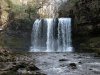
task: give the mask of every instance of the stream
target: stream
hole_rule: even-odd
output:
[[[90,53],[33,53],[31,54],[32,60],[34,57],[36,61],[35,64],[36,66],[42,70],[45,74],[50,75],[100,75],[100,57],[96,56],[96,54]]]

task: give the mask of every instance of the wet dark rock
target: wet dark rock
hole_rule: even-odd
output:
[[[36,72],[36,75],[47,75],[45,74],[40,72]]]
[[[19,70],[17,69],[26,68],[27,66],[27,64],[23,62],[16,64],[15,62],[12,67],[11,66],[10,70],[15,71]]]
[[[62,56],[66,56],[68,55],[64,55]]]
[[[31,71],[40,70],[39,68],[34,65],[29,65],[27,68],[27,70]]]
[[[77,63],[82,64],[82,62],[80,61]]]
[[[94,69],[90,69],[88,70],[92,70]]]
[[[93,56],[95,57],[100,57],[100,53],[98,53]]]
[[[20,62],[18,63],[13,63],[13,66],[9,69],[15,71],[16,71],[20,69],[25,69],[29,71],[41,70],[33,64],[32,65],[28,64],[25,62]]]
[[[41,72],[41,70],[33,64],[30,64],[29,61],[28,64],[26,62],[18,62],[16,63],[15,61],[14,63],[11,64],[9,64],[10,66],[9,67],[1,70],[0,70],[1,71],[4,73],[0,74],[0,75],[9,75],[13,73],[13,75],[47,75]],[[5,73],[6,70],[6,73]],[[4,72],[3,71],[4,71]]]
[[[17,65],[19,69],[20,68],[24,68],[28,65],[24,62],[22,62]]]
[[[58,61],[68,61],[68,59],[61,59]]]
[[[78,57],[76,58],[83,58],[80,56]]]
[[[76,63],[71,63],[70,62],[69,67],[71,67],[71,69],[77,69],[77,67]]]
[[[15,65],[18,63],[14,62],[11,64]]]
[[[8,72],[9,70],[12,71],[17,71],[18,69],[18,67],[16,66],[12,66],[14,67],[9,68]]]

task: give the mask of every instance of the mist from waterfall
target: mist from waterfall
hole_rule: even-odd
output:
[[[31,45],[30,50],[32,52],[72,52],[73,48],[72,46],[71,31],[71,18],[59,18],[57,19],[48,18],[44,19],[38,19],[34,22],[33,27],[32,33],[31,36],[31,43],[32,41]]]

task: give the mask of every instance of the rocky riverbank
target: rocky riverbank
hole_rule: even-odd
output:
[[[4,49],[0,49],[0,75],[47,75],[43,73],[41,69],[38,68],[35,64],[35,59],[34,58],[30,58],[28,54],[29,53],[21,53],[17,52],[19,53],[9,51]]]
[[[11,74],[16,75],[99,75],[100,73],[100,56],[96,54],[92,53],[37,53],[21,52],[13,52],[2,49],[0,49],[0,75],[13,75]]]

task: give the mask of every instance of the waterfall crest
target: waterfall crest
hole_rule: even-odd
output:
[[[31,36],[31,43],[32,41],[31,45],[32,44],[30,48],[30,51],[33,52],[72,52],[73,48],[72,50],[73,47],[72,46],[71,31],[71,18],[62,18],[56,19],[49,18],[45,19],[38,19],[34,22],[33,27],[32,33]]]

